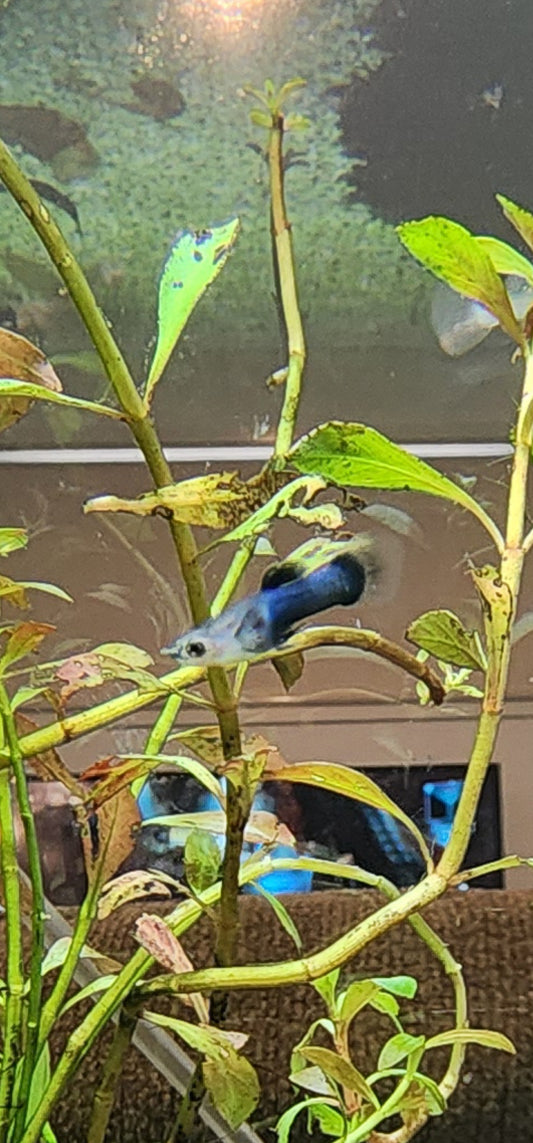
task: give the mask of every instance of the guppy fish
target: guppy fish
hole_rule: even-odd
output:
[[[357,602],[374,582],[379,570],[375,555],[373,536],[361,534],[350,540],[326,545],[324,561],[307,566],[302,557],[311,555],[321,542],[309,541],[286,560],[269,568],[263,578],[260,590],[229,606],[218,615],[179,637],[161,652],[176,659],[182,664],[207,665],[227,665],[250,659],[279,647],[294,633],[295,626],[305,618],[338,605],[349,606]]]
[[[474,348],[484,340],[492,330],[499,325],[498,321],[488,309],[480,303],[458,293],[442,282],[435,287],[431,307],[431,323],[441,347],[448,355],[455,357],[461,356]],[[510,275],[506,277],[505,284],[516,318],[521,321],[533,303],[533,290],[520,275]]]

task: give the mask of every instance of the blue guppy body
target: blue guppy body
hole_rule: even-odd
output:
[[[364,593],[369,571],[368,562],[359,555],[343,549],[319,566],[303,572],[301,566],[288,560],[269,569],[264,577],[259,591],[229,606],[217,616],[180,637],[162,652],[173,657],[183,664],[209,665],[227,665],[251,659],[283,645],[300,622],[310,616],[338,605],[348,606],[357,602]]]

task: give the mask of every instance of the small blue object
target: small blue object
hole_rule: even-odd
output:
[[[264,889],[274,895],[279,895],[285,893],[303,893],[310,892],[312,888],[313,873],[305,869],[277,870],[259,879],[257,883]],[[273,850],[271,854],[272,858],[283,858],[298,859],[298,855],[294,847],[281,845]],[[251,883],[244,887],[244,893],[259,894],[255,884]]]
[[[424,819],[430,840],[439,847],[444,848],[449,839],[456,809],[461,793],[463,781],[459,779],[448,779],[439,781],[426,782],[423,786],[424,804]]]

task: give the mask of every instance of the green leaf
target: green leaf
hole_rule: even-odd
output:
[[[168,1029],[176,1034],[182,1039],[194,1050],[211,1059],[222,1061],[226,1060],[230,1052],[235,1050],[234,1043],[236,1039],[242,1043],[246,1042],[247,1036],[202,1024],[193,1024],[166,1014],[149,1011],[143,1011],[143,1018],[154,1024]]]
[[[337,422],[321,424],[295,444],[288,458],[290,466],[303,473],[315,473],[341,486],[370,487],[383,489],[419,491],[451,501],[473,513],[495,538],[497,529],[480,505],[461,487],[418,458],[408,453],[377,431],[362,424]]]
[[[113,418],[123,420],[124,416],[121,412],[108,406],[80,398],[71,397],[61,392],[54,391],[37,384],[9,378],[0,378],[0,398],[10,399],[23,397],[71,407]]]
[[[301,1049],[302,1054],[313,1064],[321,1068],[325,1075],[329,1078],[359,1095],[375,1108],[379,1108],[379,1100],[359,1070],[350,1062],[328,1049],[317,1047],[306,1046]]]
[[[372,980],[353,981],[348,987],[341,998],[339,996],[338,1015],[339,1020],[348,1025],[354,1017],[376,996],[379,991],[378,985]]]
[[[246,1058],[231,1050],[223,1061],[211,1059],[204,1062],[202,1071],[205,1085],[214,1105],[230,1126],[234,1130],[247,1120],[258,1105],[261,1093],[258,1078],[254,1068]]]
[[[323,1000],[329,1012],[333,1014],[336,1012],[336,991],[340,974],[340,968],[336,968],[323,976],[311,982],[312,987],[317,991]]]
[[[280,1117],[276,1125],[275,1129],[278,1136],[278,1143],[289,1143],[290,1134],[293,1123],[301,1111],[310,1109],[315,1106],[324,1106],[325,1100],[321,1097],[306,1099],[298,1103],[287,1109]]]
[[[414,977],[406,975],[383,977],[376,977],[372,978],[373,982],[378,985],[381,989],[393,995],[409,999],[413,999],[417,993],[418,983]]]
[[[145,387],[144,402],[148,407],[151,403],[154,389],[165,368],[182,331],[201,296],[217,276],[224,265],[235,243],[240,225],[239,219],[235,218],[224,224],[200,231],[181,230],[165,263],[159,285],[158,320],[158,333],[155,351]]]
[[[346,1128],[346,1123],[344,1118],[340,1112],[324,1103],[312,1107],[310,1111],[309,1116],[312,1130],[315,1123],[323,1134],[340,1139],[344,1136]]]
[[[380,1071],[393,1067],[402,1060],[409,1056],[414,1052],[424,1047],[426,1042],[424,1035],[414,1036],[405,1032],[399,1032],[389,1039],[383,1047],[380,1053],[378,1061],[378,1068]]]
[[[411,623],[406,632],[406,639],[430,653],[436,658],[460,667],[484,671],[486,667],[486,661],[479,634],[476,630],[467,631],[457,616],[449,610],[434,610],[425,613]]]
[[[294,943],[298,951],[302,951],[302,940],[296,925],[282,901],[267,890],[258,882],[254,882],[254,889],[267,900],[281,925],[284,930]]]
[[[192,1024],[160,1013],[144,1012],[144,1017],[153,1023],[173,1031],[192,1048],[206,1057],[203,1067],[204,1082],[214,1104],[230,1125],[234,1129],[252,1114],[259,1100],[260,1090],[256,1073],[251,1064],[237,1052],[234,1046],[235,1039],[242,1041],[242,1037],[237,1034],[209,1026]]]
[[[250,111],[250,121],[256,126],[268,129],[272,128],[272,115],[265,111],[255,108]]]
[[[212,835],[194,828],[189,834],[186,840],[184,850],[184,862],[185,872],[189,886],[197,894],[202,892],[216,882],[219,875],[222,857],[219,847]]]
[[[50,947],[41,965],[41,976],[62,966],[69,952],[72,941],[71,936],[66,936],[57,939]],[[105,958],[105,954],[88,945],[84,945],[79,955],[79,959],[87,958],[92,959],[100,959]]]
[[[428,1076],[416,1071],[413,1077],[413,1081],[420,1085],[423,1089],[424,1096],[429,1115],[433,1117],[439,1116],[445,1112],[447,1105],[446,1100],[435,1080]]]
[[[292,113],[286,118],[284,126],[286,131],[300,131],[307,130],[311,125],[311,120],[306,116],[299,114]]]
[[[317,1066],[304,1066],[290,1072],[289,1078],[289,1082],[307,1091],[329,1097],[332,1096],[337,1097],[337,1089],[334,1083],[326,1078],[322,1070]]]
[[[379,992],[372,997],[369,1003],[372,1008],[388,1016],[392,1020],[399,1031],[403,1030],[398,1019],[398,1015],[400,1008],[399,1004],[395,996],[384,992]]]
[[[117,978],[117,973],[99,976],[91,981],[68,999],[63,1006],[61,1010],[61,1016],[76,1004],[91,997],[96,994],[106,991],[114,984]]]
[[[533,264],[515,249],[499,239],[487,236],[477,236],[476,240],[481,247],[489,256],[498,274],[507,275],[517,275],[524,278],[533,288]]]
[[[340,794],[389,813],[403,824],[416,839],[426,862],[430,866],[431,860],[425,840],[417,826],[375,782],[365,773],[337,764],[319,761],[315,762],[298,763],[282,767],[276,771],[276,781],[299,782]]]
[[[484,1029],[461,1028],[463,1029],[454,1029],[437,1035],[428,1039],[425,1046],[427,1050],[432,1048],[452,1046],[457,1043],[466,1044],[470,1043],[506,1052],[510,1054],[516,1054],[516,1050],[510,1039],[500,1032]]]
[[[45,1043],[36,1060],[32,1075],[26,1114],[26,1123],[29,1123],[41,1105],[43,1096],[49,1084],[51,1073],[49,1045]],[[56,1143],[56,1138],[48,1122],[45,1131],[41,1131],[46,1143]]]
[[[8,527],[4,527],[0,529],[0,556],[5,557],[12,552],[26,547],[29,539],[27,531],[22,528]]]
[[[456,291],[479,302],[491,311],[507,334],[521,346],[524,340],[521,327],[516,318],[504,285],[487,252],[466,228],[446,218],[430,216],[421,220],[403,223],[397,229],[400,239],[409,252],[437,277],[443,280]]]
[[[500,194],[496,194],[496,198],[505,216],[515,229],[529,248],[533,250],[533,215],[528,211],[511,200]]]
[[[44,686],[33,687],[29,686],[21,686],[11,698],[11,708],[14,712],[16,710],[27,702],[31,702],[37,697],[44,693],[48,688]]]
[[[291,1055],[291,1071],[293,1075],[299,1075],[301,1071],[305,1069],[305,1060],[300,1049],[304,1046],[311,1043],[317,1028],[320,1027],[327,1031],[331,1037],[335,1037],[335,1022],[329,1018],[321,1017],[312,1022],[299,1042],[293,1049]],[[314,1088],[314,1090],[324,1094],[324,1089],[323,1085],[320,1089]],[[338,976],[339,970],[335,970]],[[334,974],[328,974],[329,977]]]

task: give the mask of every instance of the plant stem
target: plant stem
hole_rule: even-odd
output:
[[[147,738],[144,751],[145,755],[160,754],[170,733],[183,702],[183,694],[173,694],[166,700],[162,709],[152,727]]]
[[[205,1094],[205,1085],[203,1079],[202,1067],[203,1061],[199,1060],[196,1064],[183,1097],[176,1120],[165,1143],[190,1143],[195,1123],[197,1119],[200,1105]]]
[[[512,630],[520,587],[524,558],[523,542],[531,442],[531,427],[527,415],[533,391],[533,358],[529,350],[526,355],[523,391],[517,422],[516,441],[509,488],[505,545],[500,564],[499,578],[494,578],[484,586],[483,570],[477,575],[477,584],[483,608],[487,642],[488,662],[484,697],[473,748],[449,839],[437,869],[448,881],[457,874],[466,854],[480,794],[493,753],[502,716],[510,663]]]
[[[120,1011],[119,1019],[114,1030],[113,1038],[104,1065],[101,1079],[94,1097],[91,1119],[87,1135],[87,1143],[103,1143],[113,1106],[117,1083],[121,1072],[126,1054],[130,1046],[136,1023],[137,1015],[130,1013],[124,1005]]]
[[[299,306],[291,230],[286,209],[284,193],[283,148],[284,118],[280,112],[273,116],[272,126],[269,133],[268,154],[270,178],[271,218],[276,279],[279,284],[281,303],[286,330],[288,349],[288,366],[283,403],[278,426],[274,450],[274,462],[283,460],[291,446],[300,398],[302,379],[306,355],[305,339]]]
[[[24,831],[32,895],[31,916],[31,948],[29,972],[29,992],[25,1025],[24,1056],[17,1094],[18,1109],[15,1122],[15,1138],[24,1124],[35,1059],[39,1028],[42,986],[41,966],[44,947],[44,927],[45,921],[43,881],[35,823],[30,803],[23,759],[20,749],[14,717],[4,685],[0,682],[0,710],[3,717],[15,781],[18,807]]]
[[[5,1143],[11,1116],[11,1099],[17,1062],[20,1056],[22,1032],[24,979],[21,927],[21,905],[9,770],[0,771],[0,861],[5,905],[7,957],[6,972],[6,993],[4,1009],[2,1058],[0,1072],[0,1143]],[[5,716],[1,717],[5,728]]]

